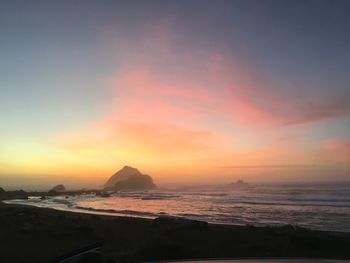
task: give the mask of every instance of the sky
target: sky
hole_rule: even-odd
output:
[[[312,1],[265,0],[173,1],[79,1],[33,1],[0,0],[0,185],[6,188],[17,187],[32,188],[64,183],[69,186],[100,186],[110,176],[125,165],[133,166],[152,176],[157,184],[222,184],[241,179],[251,182],[298,182],[350,181],[350,15],[350,4],[348,0]]]

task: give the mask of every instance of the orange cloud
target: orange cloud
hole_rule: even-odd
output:
[[[85,149],[94,149],[97,153],[100,149],[105,152],[121,149],[127,149],[130,151],[141,152],[149,157],[166,158],[176,155],[186,157],[197,154],[207,154],[223,143],[219,134],[215,134],[209,131],[201,130],[196,130],[164,123],[124,122],[117,123],[113,122],[108,124],[105,122],[103,126],[105,130],[110,130],[103,136],[97,136],[94,132],[95,128],[92,127],[85,132],[84,130],[71,134],[67,134],[60,137],[60,144],[66,148],[74,152],[81,152]]]
[[[182,168],[192,166],[204,168],[197,172],[209,171],[209,167],[226,167],[238,165],[250,165],[262,167],[278,165],[298,167],[298,165],[312,166],[320,160],[312,146],[299,144],[283,133],[283,129],[298,124],[305,124],[333,118],[349,118],[350,108],[341,95],[334,94],[334,98],[309,95],[301,86],[297,89],[280,87],[273,82],[259,75],[254,69],[246,67],[224,52],[213,52],[209,51],[191,52],[176,51],[172,48],[173,34],[161,26],[158,33],[141,41],[129,41],[126,47],[119,47],[118,70],[106,79],[106,84],[113,90],[114,96],[105,114],[80,131],[75,131],[62,135],[59,141],[60,145],[76,154],[93,157],[95,161],[107,160],[106,164],[112,168],[117,163],[141,164],[148,167],[175,167]]]
[[[328,154],[332,156],[332,159],[334,159],[338,162],[342,163],[346,163],[350,162],[350,139],[342,138],[337,138],[339,139],[334,139],[329,141],[324,144],[324,147]]]

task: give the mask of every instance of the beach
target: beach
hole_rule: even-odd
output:
[[[215,224],[237,225],[272,226],[295,225],[301,227],[324,231],[350,232],[350,184],[283,184],[265,185],[261,184],[210,186],[202,186],[170,189],[160,187],[150,190],[119,191],[108,194],[108,197],[103,197],[97,192],[86,191],[85,193],[80,191],[63,192],[53,195],[46,192],[31,192],[25,193],[25,198],[19,199],[19,192],[7,197],[5,203],[28,205],[82,213],[111,215],[115,216],[138,217],[153,219],[165,215],[204,221]]]
[[[0,0],[0,263],[120,263],[124,262],[279,263],[350,263],[350,33],[350,0],[224,0],[218,1],[182,0],[73,0]]]
[[[290,226],[272,227],[236,226],[232,225],[196,223],[171,220],[160,221],[140,218],[86,214],[20,205],[11,205],[0,203],[0,262],[49,262],[62,255],[79,248],[98,242],[102,243],[102,252],[106,258],[110,258],[119,262],[130,262],[208,258],[262,257],[267,258],[282,257],[350,259],[350,253],[348,249],[350,242],[350,233],[319,231]]]

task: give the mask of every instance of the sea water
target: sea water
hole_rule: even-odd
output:
[[[38,198],[31,198],[27,200],[12,200],[6,202],[25,204],[41,207],[49,207],[57,209],[96,214],[105,214],[119,216],[127,216],[153,218],[163,215],[182,217],[205,221],[213,223],[242,225],[271,226],[290,224],[313,229],[350,232],[350,184],[285,184],[283,185],[242,185],[195,187],[161,188],[149,191],[122,192],[113,194],[109,197],[99,197],[92,194],[73,196],[67,196],[51,197],[45,200]]]

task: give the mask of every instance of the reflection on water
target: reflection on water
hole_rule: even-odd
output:
[[[115,194],[108,198],[103,198],[92,195],[87,195],[71,197],[58,197],[42,200],[35,198],[28,200],[9,201],[13,203],[22,203],[45,207],[91,213],[133,216],[152,218],[162,215],[179,216],[216,223],[237,224],[270,225],[292,224],[315,229],[345,231],[350,232],[350,185],[281,185],[277,186],[265,185],[243,187],[215,187],[179,189],[158,189],[153,191],[121,193]]]

